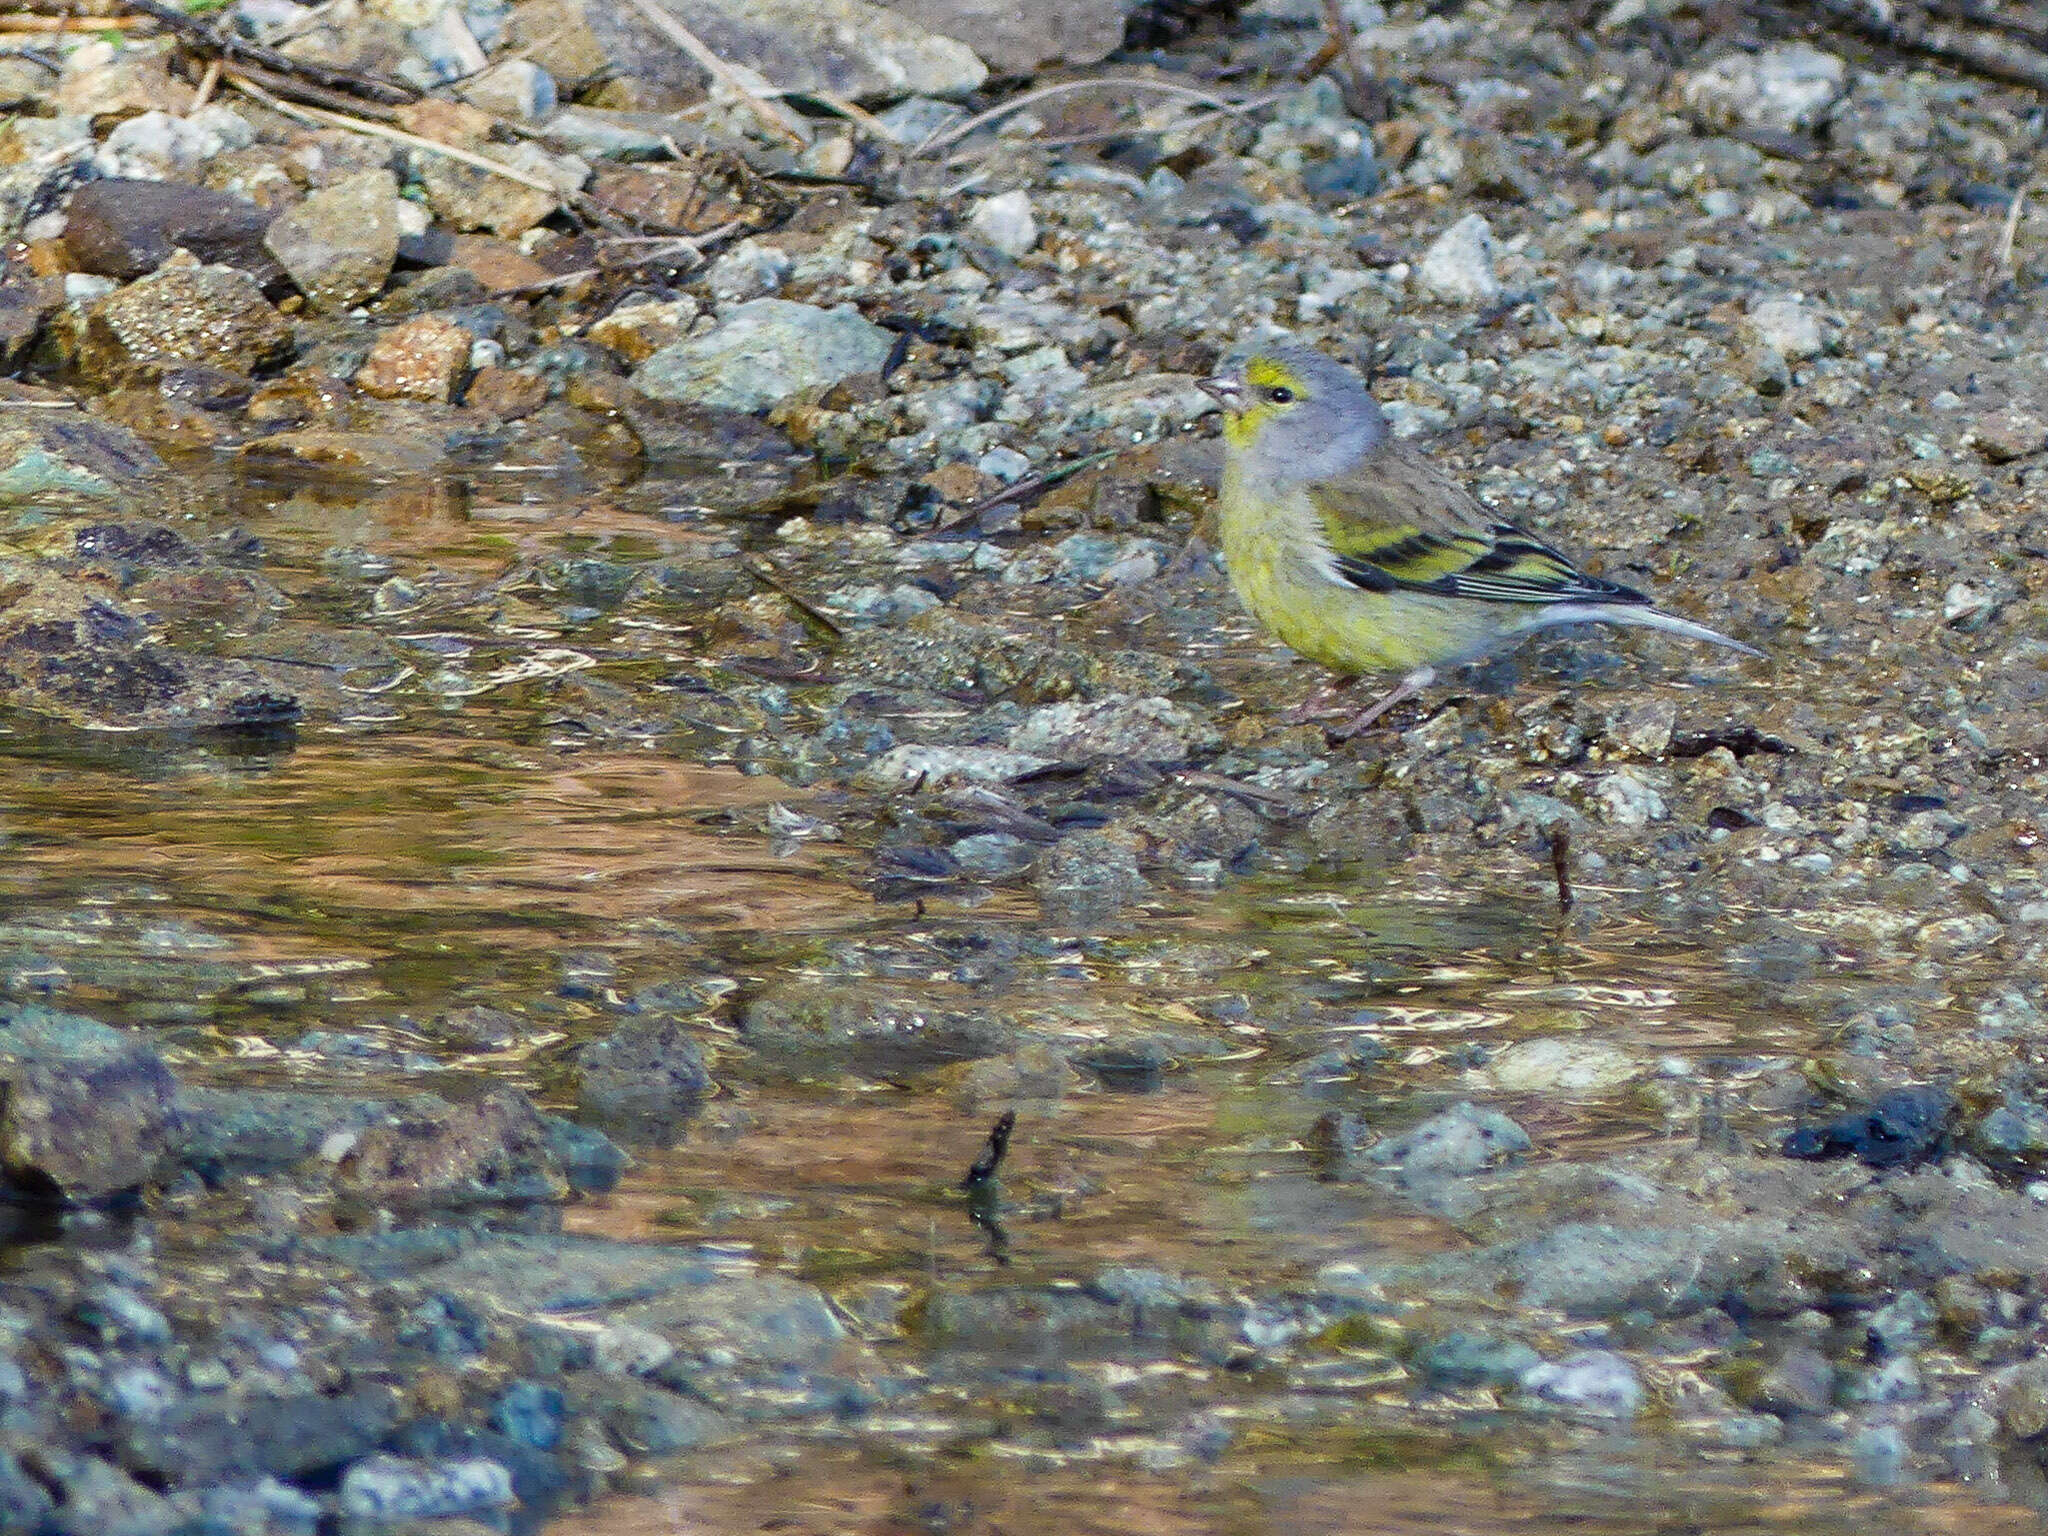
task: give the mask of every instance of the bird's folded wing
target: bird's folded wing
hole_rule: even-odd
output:
[[[1340,577],[1369,592],[1407,590],[1485,601],[1524,603],[1596,602],[1630,604],[1649,601],[1633,589],[1583,574],[1565,557],[1514,526],[1488,519],[1465,492],[1413,454],[1399,450],[1376,455],[1358,470],[1338,480],[1317,482],[1309,488]]]

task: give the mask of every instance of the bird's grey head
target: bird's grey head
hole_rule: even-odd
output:
[[[1387,437],[1387,424],[1378,404],[1351,369],[1305,346],[1262,346],[1215,378],[1202,380],[1202,387],[1222,403],[1226,412],[1225,439],[1262,477],[1289,483],[1330,477],[1345,470]]]

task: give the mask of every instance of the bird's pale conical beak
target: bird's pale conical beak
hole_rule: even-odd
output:
[[[1198,387],[1214,398],[1227,410],[1235,412],[1242,409],[1246,394],[1245,388],[1241,382],[1228,376],[1215,376],[1197,380]]]

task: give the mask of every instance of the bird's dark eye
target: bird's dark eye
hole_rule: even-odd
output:
[[[1268,398],[1272,403],[1285,404],[1293,402],[1296,397],[1292,390],[1283,386],[1274,386],[1267,391]]]

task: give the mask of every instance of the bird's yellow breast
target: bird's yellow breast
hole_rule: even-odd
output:
[[[1372,593],[1331,574],[1318,513],[1300,487],[1269,491],[1247,485],[1236,453],[1227,460],[1219,504],[1219,533],[1231,583],[1247,610],[1287,646],[1310,659],[1340,672],[1409,671],[1483,648],[1483,616],[1470,611],[1484,607],[1411,592]]]

